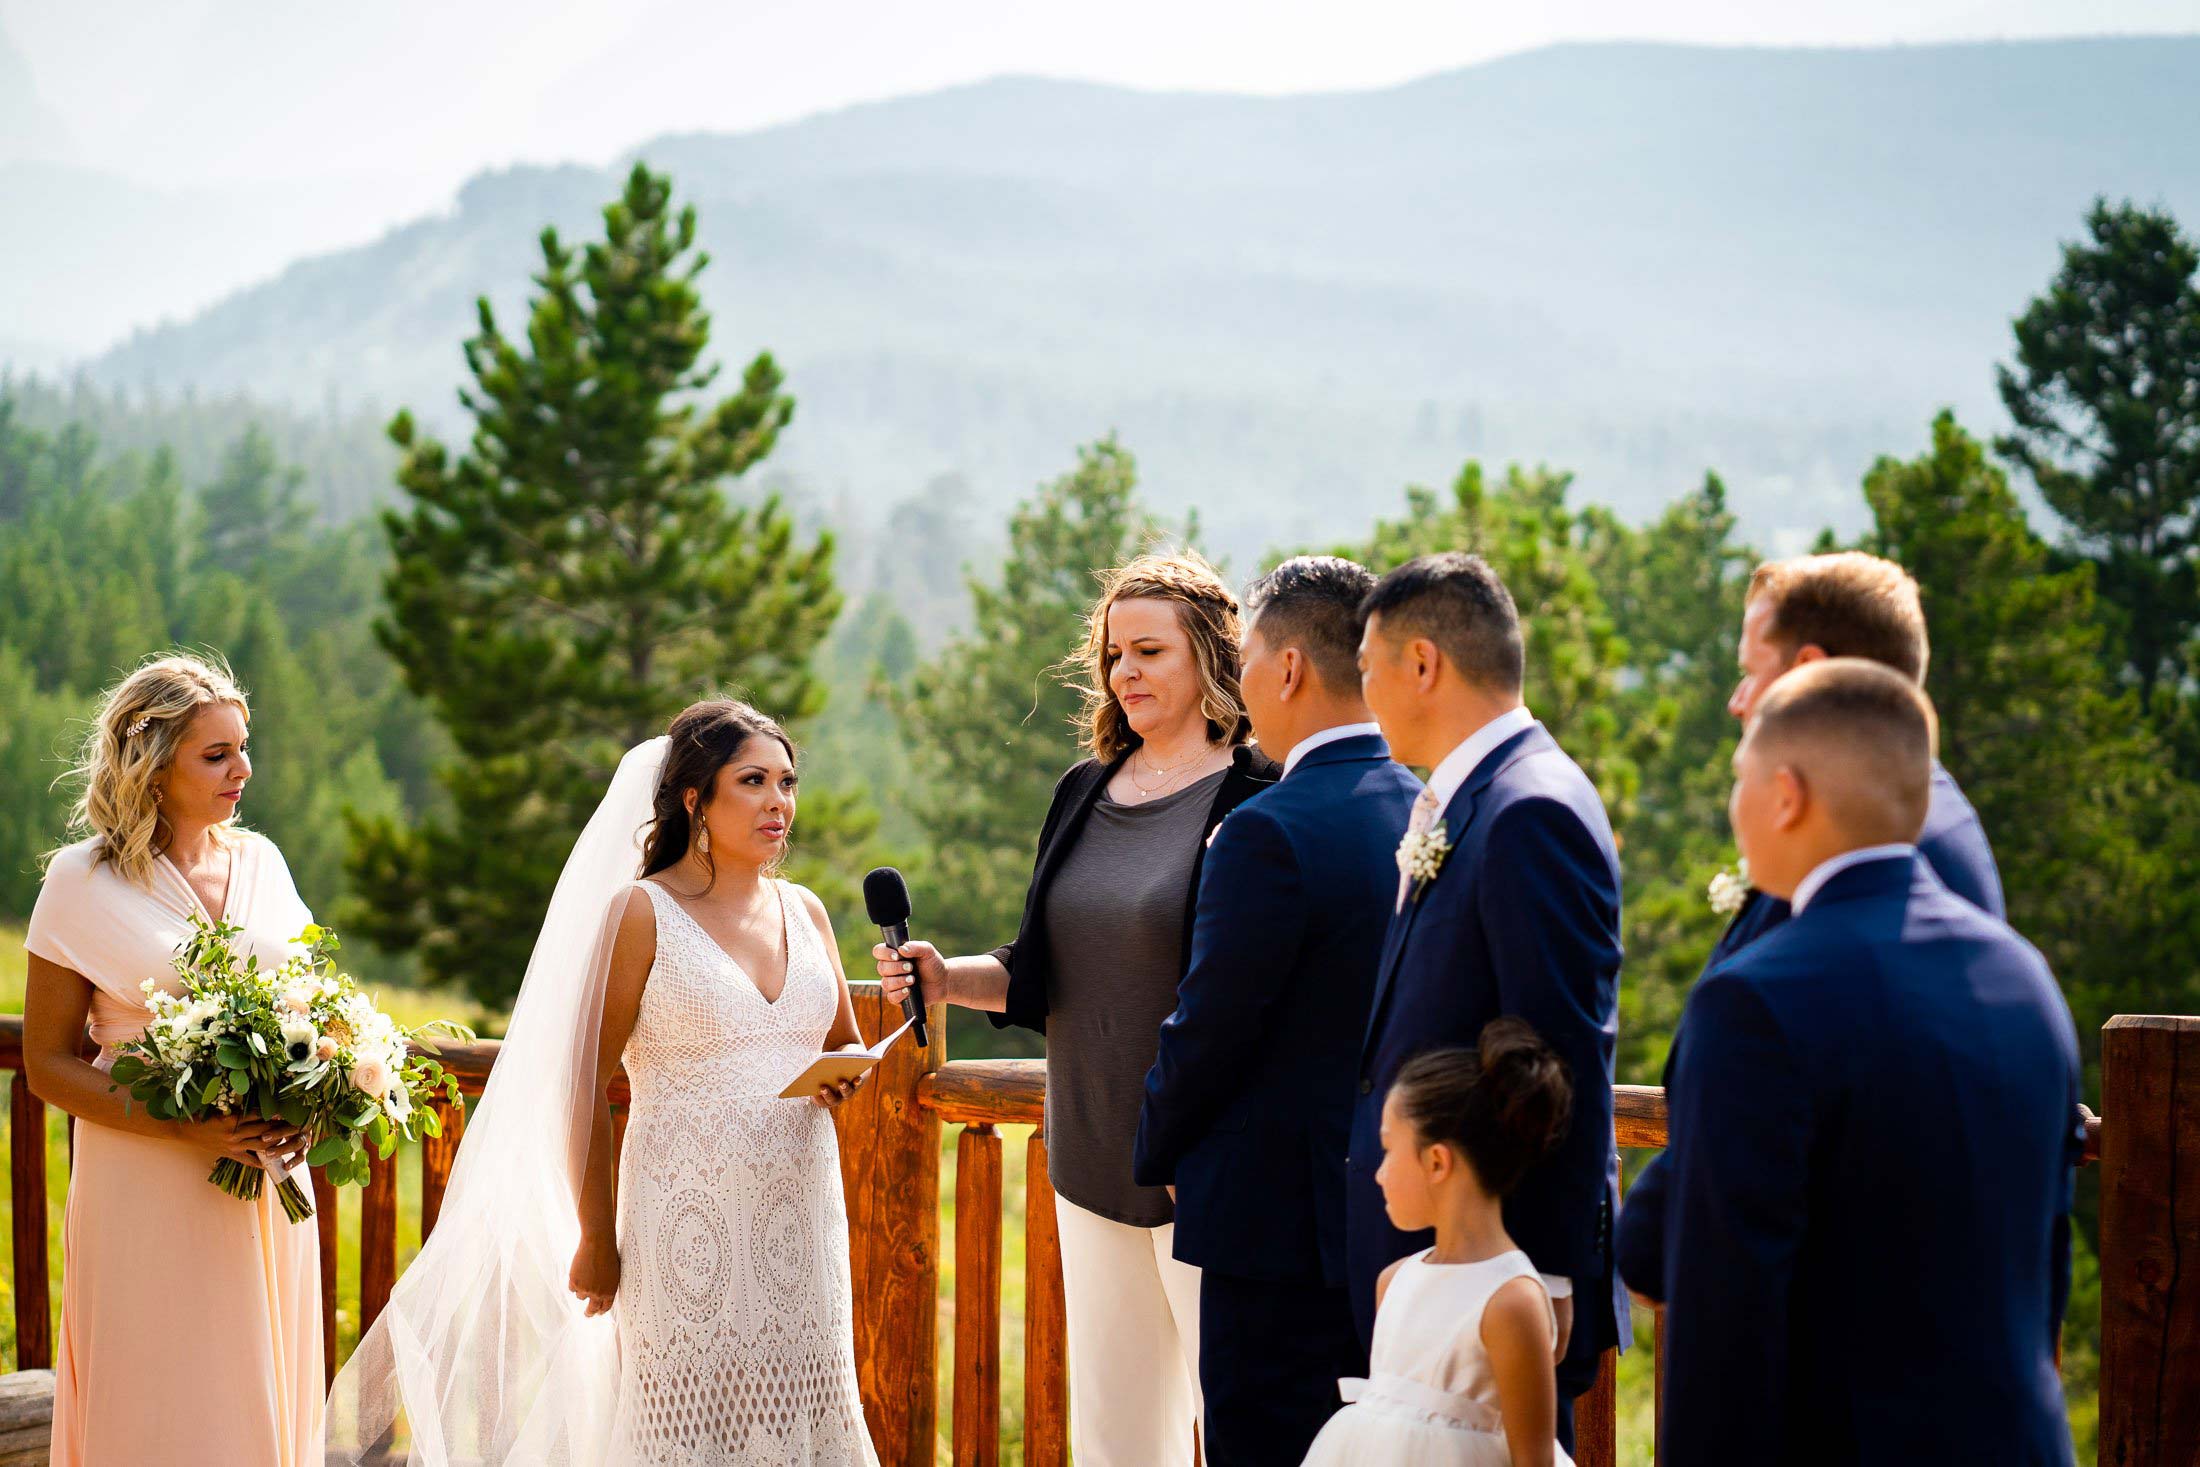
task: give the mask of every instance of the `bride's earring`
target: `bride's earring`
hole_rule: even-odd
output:
[[[709,855],[711,848],[710,836],[707,824],[698,820],[697,825],[697,845],[700,852],[705,855]]]

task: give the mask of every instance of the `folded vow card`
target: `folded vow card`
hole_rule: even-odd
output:
[[[814,1094],[822,1086],[852,1079],[872,1069],[900,1037],[908,1031],[914,1021],[910,1019],[867,1049],[824,1052],[816,1058],[779,1093],[780,1098],[804,1098]]]

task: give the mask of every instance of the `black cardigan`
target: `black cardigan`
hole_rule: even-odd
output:
[[[1040,833],[1034,872],[1016,939],[992,952],[1010,974],[1004,1010],[988,1016],[996,1027],[1021,1026],[1045,1033],[1052,963],[1045,932],[1045,902],[1054,879],[1082,829],[1090,811],[1127,755],[1105,764],[1090,758],[1071,768],[1059,781]],[[1208,811],[1205,828],[1209,836],[1229,812],[1281,778],[1281,766],[1246,744],[1233,750],[1233,761]],[[1185,964],[1189,963],[1198,889],[1205,851],[1204,842],[1194,861],[1185,903],[1182,947]]]

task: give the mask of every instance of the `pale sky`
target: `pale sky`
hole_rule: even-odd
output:
[[[601,161],[666,130],[742,130],[843,105],[1011,73],[1087,78],[1151,88],[1275,92],[1371,88],[1561,40],[1648,39],[1735,45],[1850,45],[2125,32],[2200,32],[2200,0],[1506,0],[1353,0],[744,0],[48,0],[0,0],[0,27],[26,61],[40,98],[67,128],[69,161],[172,189],[345,181],[359,235],[441,205],[470,173],[509,161]]]

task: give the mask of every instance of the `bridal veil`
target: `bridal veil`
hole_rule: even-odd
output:
[[[388,1304],[335,1380],[326,1420],[330,1463],[404,1463],[411,1467],[597,1467],[608,1448],[618,1381],[618,1344],[612,1314],[588,1318],[566,1284],[579,1237],[577,1190],[593,1125],[593,1087],[605,978],[623,893],[640,872],[642,842],[668,741],[661,736],[629,751],[561,873],[485,1093],[472,1109],[434,1232],[399,1280]]]

